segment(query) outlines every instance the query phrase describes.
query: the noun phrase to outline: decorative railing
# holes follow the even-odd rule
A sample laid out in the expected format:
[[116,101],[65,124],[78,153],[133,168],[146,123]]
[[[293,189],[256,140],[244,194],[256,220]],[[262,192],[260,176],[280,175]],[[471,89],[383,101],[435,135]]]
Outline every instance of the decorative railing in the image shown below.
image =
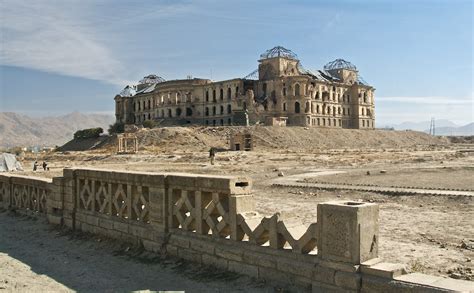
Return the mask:
[[95,171],[89,172],[85,170],[78,170],[76,174],[76,184],[77,192],[76,197],[78,209],[89,212],[103,214],[112,217],[117,217],[126,220],[139,222],[147,224],[150,224],[149,199],[149,186],[145,184],[141,184],[118,176],[108,179],[107,171]]

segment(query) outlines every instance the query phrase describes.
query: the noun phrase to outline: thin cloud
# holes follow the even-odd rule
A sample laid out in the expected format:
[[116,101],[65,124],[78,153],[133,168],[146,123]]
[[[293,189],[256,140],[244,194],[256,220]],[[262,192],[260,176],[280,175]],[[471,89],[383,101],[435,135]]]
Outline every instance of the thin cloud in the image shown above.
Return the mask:
[[389,102],[405,103],[414,104],[420,104],[443,105],[452,105],[457,104],[459,105],[470,104],[474,103],[472,98],[465,98],[443,97],[436,97],[431,97],[376,97],[376,101]]
[[50,3],[46,1],[22,3],[18,1],[2,1],[1,7],[2,13],[2,20],[0,24],[0,29],[2,36],[2,45],[0,55],[0,64],[5,65],[29,68],[42,71],[103,81],[113,84],[123,84],[120,74],[124,67],[113,55],[107,47],[99,41],[95,32],[87,29],[80,22],[80,17],[78,11],[82,7],[76,7],[77,1],[61,6],[59,2]]

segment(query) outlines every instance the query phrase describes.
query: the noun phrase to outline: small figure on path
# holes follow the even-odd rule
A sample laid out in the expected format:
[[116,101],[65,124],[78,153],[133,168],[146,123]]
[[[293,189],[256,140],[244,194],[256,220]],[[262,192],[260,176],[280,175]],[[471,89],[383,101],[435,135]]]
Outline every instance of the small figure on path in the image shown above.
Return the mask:
[[47,165],[46,161],[43,161],[42,166],[45,172],[46,170],[47,172],[47,168],[48,170],[50,169],[48,168],[47,167],[48,163]]
[[34,172],[37,171],[38,166],[38,162],[36,160],[33,165],[33,170]]
[[209,154],[211,165],[214,165],[215,156],[216,152],[214,148],[212,147],[211,146],[209,153]]

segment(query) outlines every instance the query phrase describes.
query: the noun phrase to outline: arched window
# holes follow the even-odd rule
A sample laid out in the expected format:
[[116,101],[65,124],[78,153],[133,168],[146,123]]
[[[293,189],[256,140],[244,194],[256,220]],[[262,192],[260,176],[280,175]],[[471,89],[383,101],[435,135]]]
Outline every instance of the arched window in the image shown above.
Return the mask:
[[148,100],[148,109],[151,109],[151,100]]
[[228,120],[228,125],[231,125],[232,124],[231,119],[230,117]]
[[220,114],[223,115],[224,113],[224,106],[221,105],[220,108]]
[[336,111],[336,107],[333,107],[333,116],[335,116],[337,112]]
[[192,116],[193,111],[192,110],[192,109],[188,107],[187,109],[186,107],[186,116]]
[[295,96],[299,96],[300,94],[300,85],[299,84],[295,84],[295,88],[294,93],[295,91]]
[[151,114],[149,112],[148,114],[148,118],[150,121],[151,118]]
[[300,113],[300,103],[299,102],[295,102],[295,113]]
[[237,86],[235,90],[235,97],[238,97],[239,93],[239,87]]
[[222,119],[221,118],[220,123],[223,127],[224,123],[224,120]]
[[209,102],[209,92],[210,91],[206,90],[205,101],[208,102]]
[[305,107],[305,113],[308,113],[310,110],[310,103],[308,102],[306,102]]
[[[319,115],[320,111],[320,107],[318,104],[316,107],[316,111]],[[319,126],[319,123],[318,124]]]
[[286,87],[284,87],[283,90],[283,96],[286,96],[287,94]]
[[216,108],[217,107],[213,106],[213,115],[216,115]]
[[181,108],[177,108],[176,111],[176,116],[179,116],[177,117],[181,116],[182,112]]
[[320,94],[318,90],[316,93],[316,99],[320,99]]
[[220,90],[220,99],[223,100],[224,98],[224,92],[222,88]]
[[283,111],[287,111],[287,107],[286,103],[283,103]]
[[172,110],[170,109],[168,109],[168,117],[172,117]]
[[213,93],[213,102],[214,102],[218,101],[216,99],[216,91],[214,88]]
[[264,82],[262,86],[263,96],[266,96],[267,94],[267,84],[265,83]]
[[207,106],[205,109],[205,116],[209,116],[209,109]]
[[232,113],[232,108],[230,104],[227,106],[227,113],[230,114]]
[[227,90],[227,99],[230,100],[231,98],[231,90],[230,86]]

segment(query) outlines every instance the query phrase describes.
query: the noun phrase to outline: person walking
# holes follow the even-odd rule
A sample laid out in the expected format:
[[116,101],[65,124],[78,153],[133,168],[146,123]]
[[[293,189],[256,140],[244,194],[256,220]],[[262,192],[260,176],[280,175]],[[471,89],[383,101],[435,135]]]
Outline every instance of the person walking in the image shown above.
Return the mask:
[[38,162],[36,160],[33,165],[33,172],[37,171],[38,166]]
[[42,166],[45,172],[46,170],[47,172],[47,165],[49,165],[45,162],[47,161],[43,161]]
[[216,152],[214,148],[212,147],[211,146],[209,153],[209,154],[211,165],[214,165],[215,156]]

